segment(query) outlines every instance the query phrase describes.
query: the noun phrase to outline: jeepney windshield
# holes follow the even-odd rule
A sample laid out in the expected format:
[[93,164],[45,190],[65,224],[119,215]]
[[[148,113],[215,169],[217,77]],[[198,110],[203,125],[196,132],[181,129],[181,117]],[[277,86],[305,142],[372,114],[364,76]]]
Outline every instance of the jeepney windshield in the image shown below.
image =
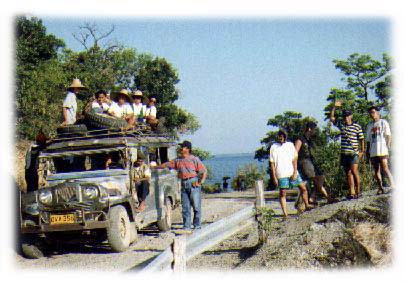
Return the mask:
[[70,172],[91,171],[99,170],[118,169],[125,169],[127,164],[127,160],[123,151],[110,151],[112,152],[93,153],[89,154],[75,155],[56,155],[47,157],[46,161],[48,169],[51,173],[66,173]]

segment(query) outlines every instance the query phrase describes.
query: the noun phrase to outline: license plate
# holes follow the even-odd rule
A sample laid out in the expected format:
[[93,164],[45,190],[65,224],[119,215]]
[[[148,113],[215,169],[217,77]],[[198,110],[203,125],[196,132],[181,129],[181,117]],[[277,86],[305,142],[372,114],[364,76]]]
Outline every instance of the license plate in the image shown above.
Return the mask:
[[62,215],[51,215],[50,218],[50,223],[51,225],[62,224],[70,224],[75,223],[75,218],[74,214],[66,214]]

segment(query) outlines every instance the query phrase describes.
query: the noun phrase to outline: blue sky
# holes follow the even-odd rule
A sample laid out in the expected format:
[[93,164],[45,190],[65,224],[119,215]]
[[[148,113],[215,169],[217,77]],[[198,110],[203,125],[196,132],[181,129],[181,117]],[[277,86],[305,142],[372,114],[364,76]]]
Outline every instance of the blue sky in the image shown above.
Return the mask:
[[134,47],[140,52],[146,52],[166,58],[178,69],[181,81],[178,85],[182,96],[177,103],[199,117],[202,128],[193,135],[185,137],[198,146],[217,154],[224,153],[241,153],[252,152],[260,146],[259,141],[270,128],[266,125],[268,118],[288,110],[298,111],[322,121],[323,111],[330,88],[343,85],[340,81],[341,75],[332,64],[332,59],[344,59],[354,52],[367,53],[380,60],[383,52],[390,52],[390,21],[382,18],[339,19],[303,18],[213,19],[164,19],[160,20],[141,18],[51,18],[41,17],[48,31],[64,39],[68,47],[80,51],[82,46],[73,38],[72,33],[79,31],[78,26],[87,21],[96,23],[100,29],[107,30],[112,23],[116,28],[110,39],[118,41],[128,47]]

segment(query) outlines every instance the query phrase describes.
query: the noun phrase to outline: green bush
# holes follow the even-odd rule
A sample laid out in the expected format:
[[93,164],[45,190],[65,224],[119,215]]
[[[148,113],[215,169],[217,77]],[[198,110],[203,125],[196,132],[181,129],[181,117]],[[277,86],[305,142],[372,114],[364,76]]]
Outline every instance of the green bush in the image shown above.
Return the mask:
[[[338,197],[347,195],[348,191],[348,187],[344,170],[343,169],[340,164],[340,144],[336,142],[330,142],[325,146],[321,147],[317,147],[314,153],[315,158],[317,163],[325,175],[325,185],[330,191],[333,196]],[[361,190],[364,191],[371,189],[375,185],[372,174],[372,169],[369,163],[362,160],[359,165],[359,169],[361,178]]]
[[265,168],[261,167],[258,167],[258,165],[254,163],[250,163],[243,166],[240,166],[237,170],[236,178],[235,176],[232,181],[232,186],[236,190],[241,190],[241,180],[244,180],[245,189],[252,189],[255,187],[255,183],[257,180],[264,179],[266,172]]
[[257,217],[260,218],[259,223],[260,227],[267,231],[270,231],[274,218],[275,213],[274,210],[268,207],[263,207],[261,208],[256,209]]
[[220,183],[211,184],[205,183],[202,186],[202,192],[209,194],[216,193],[220,192]]

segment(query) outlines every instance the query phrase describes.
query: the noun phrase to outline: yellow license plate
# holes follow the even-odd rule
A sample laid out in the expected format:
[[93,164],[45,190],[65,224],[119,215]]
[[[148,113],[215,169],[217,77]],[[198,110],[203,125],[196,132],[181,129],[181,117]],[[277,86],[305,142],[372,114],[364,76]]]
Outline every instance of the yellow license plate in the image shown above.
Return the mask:
[[62,215],[51,215],[50,218],[50,223],[51,225],[60,224],[68,224],[75,223],[75,218],[74,214],[66,214]]

